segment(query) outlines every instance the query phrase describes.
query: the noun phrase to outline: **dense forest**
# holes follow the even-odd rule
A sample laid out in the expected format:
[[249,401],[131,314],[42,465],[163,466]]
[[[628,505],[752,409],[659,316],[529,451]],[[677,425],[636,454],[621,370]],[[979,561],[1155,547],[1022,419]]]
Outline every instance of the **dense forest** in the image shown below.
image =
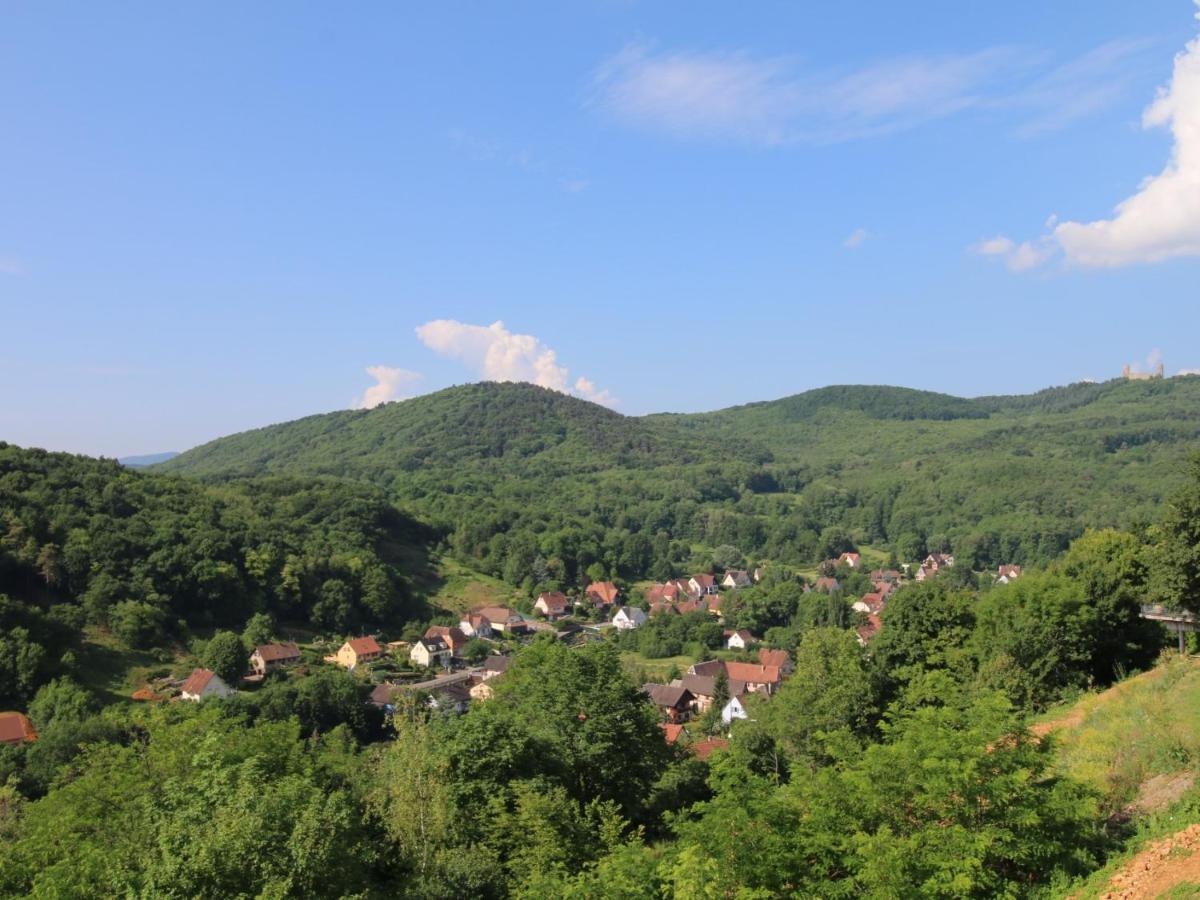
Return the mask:
[[425,527],[402,514],[374,488],[326,479],[274,477],[207,486],[176,477],[146,475],[107,461],[0,445],[0,708],[23,704],[52,673],[71,672],[80,631],[88,625],[109,629],[129,648],[154,648],[185,640],[192,628],[241,627],[256,612],[339,632],[417,617],[421,611],[399,551],[423,546],[430,538]]
[[[434,712],[416,701],[398,706],[386,725],[367,704],[361,679],[330,669],[279,679],[225,701],[105,708],[66,676],[41,686],[28,708],[42,735],[33,745],[0,748],[0,891],[4,896],[311,897],[924,897],[1056,896],[1119,849],[1128,835],[1113,812],[1125,795],[1099,790],[1055,771],[1055,743],[1027,731],[1025,716],[1079,690],[1102,686],[1155,660],[1164,632],[1137,617],[1142,597],[1155,594],[1169,603],[1200,606],[1200,460],[1196,457],[1188,480],[1155,524],[1141,532],[1090,531],[1049,567],[988,591],[947,577],[901,588],[883,612],[883,630],[865,650],[848,629],[813,623],[793,634],[794,675],[766,702],[750,697],[752,716],[734,724],[729,742],[702,756],[665,743],[656,711],[624,671],[613,641],[570,648],[548,633],[516,653],[493,698],[461,715]],[[762,589],[767,597],[790,590],[783,579]]]
[[1001,563],[1046,564],[1089,527],[1138,528],[1154,518],[1163,499],[1178,485],[1186,453],[1200,435],[1200,377],[1156,381],[1084,383],[1024,396],[965,399],[901,388],[840,386],[709,414],[627,417],[575,398],[525,384],[472,384],[370,410],[331,413],[228,437],[196,448],[158,468],[215,482],[273,473],[331,476],[373,484],[407,512],[445,533],[449,547],[480,570],[520,585],[538,559],[548,564],[552,583],[577,587],[596,563],[616,578],[670,577],[683,565],[705,562],[704,548],[733,547],[746,557],[806,566],[858,544],[880,546],[907,560],[945,549],[980,570]]

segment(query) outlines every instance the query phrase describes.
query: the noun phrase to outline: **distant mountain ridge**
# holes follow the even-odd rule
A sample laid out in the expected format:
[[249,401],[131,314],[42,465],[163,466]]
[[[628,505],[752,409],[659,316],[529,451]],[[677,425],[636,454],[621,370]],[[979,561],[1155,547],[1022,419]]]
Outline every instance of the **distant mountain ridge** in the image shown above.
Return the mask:
[[179,451],[168,451],[158,453],[128,456],[119,458],[118,462],[122,465],[129,467],[146,467],[169,461],[180,455]]
[[1156,518],[1160,502],[1183,478],[1183,460],[1200,442],[1200,376],[1159,380],[1082,383],[1021,395],[967,398],[897,387],[841,385],[708,413],[627,416],[574,397],[527,384],[473,383],[369,410],[332,412],[222,438],[186,452],[152,470],[212,479],[298,473],[370,482],[388,491],[398,505],[459,535],[478,557],[495,534],[510,537],[528,527],[533,556],[552,557],[562,549],[541,544],[557,529],[660,534],[691,548],[728,544],[760,557],[801,561],[838,528],[848,543],[891,545],[910,558],[928,547],[968,548],[982,564],[1051,559],[1086,527],[1129,526]]

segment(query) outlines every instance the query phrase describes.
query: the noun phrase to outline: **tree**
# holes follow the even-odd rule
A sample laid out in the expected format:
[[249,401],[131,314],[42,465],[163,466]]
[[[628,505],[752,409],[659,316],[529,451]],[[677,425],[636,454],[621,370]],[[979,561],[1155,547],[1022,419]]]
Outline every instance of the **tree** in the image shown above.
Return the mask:
[[1154,569],[1153,592],[1156,599],[1170,607],[1200,612],[1200,452],[1191,456],[1188,463],[1188,481],[1168,502],[1162,520],[1152,532],[1155,543],[1151,555],[1155,563]]
[[275,625],[273,617],[269,613],[258,612],[251,616],[247,621],[242,633],[242,643],[247,652],[252,652],[255,647],[272,642]]
[[138,649],[150,647],[162,642],[165,636],[166,616],[161,608],[142,601],[123,600],[114,604],[108,612],[109,624],[113,631],[127,647]]
[[29,715],[35,726],[40,732],[44,732],[59,723],[80,722],[96,712],[98,707],[95,697],[89,692],[68,678],[59,678],[49,682],[41,687],[29,705]]
[[201,656],[201,660],[204,666],[211,670],[230,686],[236,686],[247,667],[247,656],[242,640],[236,633],[228,631],[217,631],[207,643]]

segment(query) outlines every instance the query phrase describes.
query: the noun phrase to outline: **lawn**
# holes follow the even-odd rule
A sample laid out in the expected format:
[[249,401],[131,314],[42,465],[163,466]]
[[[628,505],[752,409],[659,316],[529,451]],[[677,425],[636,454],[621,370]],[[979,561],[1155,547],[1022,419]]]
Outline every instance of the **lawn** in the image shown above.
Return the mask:
[[648,659],[639,652],[631,651],[621,651],[621,660],[626,672],[639,684],[650,682],[665,683],[673,667],[681,674],[696,661],[693,657],[685,655],[656,659]]
[[434,575],[423,598],[431,609],[459,614],[480,606],[493,605],[511,606],[521,597],[520,593],[500,580],[477,572],[449,557],[442,557],[434,562]]
[[128,650],[117,639],[105,630],[93,627],[85,629],[83,642],[76,654],[80,681],[105,704],[129,700],[131,693],[144,686],[151,678],[169,674],[182,677],[187,672],[184,652]]

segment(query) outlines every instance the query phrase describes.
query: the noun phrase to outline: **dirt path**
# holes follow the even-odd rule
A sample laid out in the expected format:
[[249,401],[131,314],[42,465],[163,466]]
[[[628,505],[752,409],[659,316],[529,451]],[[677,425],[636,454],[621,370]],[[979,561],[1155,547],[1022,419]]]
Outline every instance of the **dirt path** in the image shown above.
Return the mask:
[[1195,824],[1169,837],[1153,843],[1117,871],[1109,881],[1108,890],[1100,895],[1103,900],[1152,900],[1175,888],[1185,884],[1195,884],[1200,892],[1200,824]]
[[[1073,706],[1069,712],[1059,718],[1030,725],[1030,732],[1038,737],[1043,737],[1051,732],[1080,726],[1095,706],[1081,702]],[[1132,685],[1158,679],[1162,673],[1161,667],[1156,667],[1119,683],[1094,697],[1100,698],[1097,703],[1105,703],[1120,695]],[[1192,662],[1200,666],[1200,658]]]

